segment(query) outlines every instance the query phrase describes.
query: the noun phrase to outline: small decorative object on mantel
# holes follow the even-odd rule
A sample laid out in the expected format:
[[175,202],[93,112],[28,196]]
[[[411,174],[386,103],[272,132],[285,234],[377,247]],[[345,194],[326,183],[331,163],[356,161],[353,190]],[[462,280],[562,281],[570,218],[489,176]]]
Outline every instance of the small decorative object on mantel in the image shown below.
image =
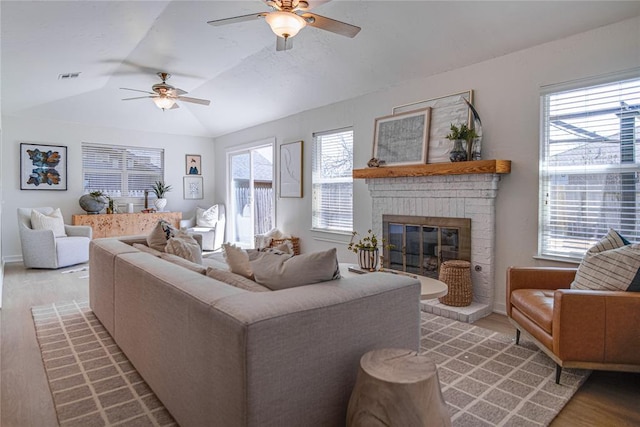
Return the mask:
[[[378,266],[379,252],[377,236],[369,229],[366,235],[354,243],[354,238],[358,235],[357,231],[353,231],[351,239],[347,248],[358,255],[358,262],[361,269],[371,271],[376,271]],[[388,248],[392,248],[394,245],[384,245]],[[383,238],[382,242],[383,246],[385,242]]]
[[154,202],[155,207],[159,212],[163,212],[168,200],[164,196],[167,192],[171,191],[172,185],[167,185],[161,181],[155,181],[152,187],[152,190],[155,194],[157,198]]
[[463,99],[471,111],[473,116],[473,130],[475,130],[477,136],[474,138],[472,143],[470,147],[468,147],[469,151],[469,158],[474,161],[481,160],[481,154],[482,132],[482,125],[481,120],[477,111],[473,105],[467,99]]
[[107,197],[100,191],[93,191],[80,197],[79,202],[81,208],[87,212],[87,214],[98,214],[105,206],[108,202]]
[[378,167],[382,166],[386,164],[386,162],[385,160],[381,160],[377,158],[374,157],[369,160],[367,164],[368,167]]
[[470,129],[467,125],[463,123],[459,127],[453,124],[450,125],[450,133],[444,138],[454,141],[454,145],[450,153],[449,157],[452,162],[466,161],[468,158],[467,147],[473,139],[477,137],[477,135],[474,129]]

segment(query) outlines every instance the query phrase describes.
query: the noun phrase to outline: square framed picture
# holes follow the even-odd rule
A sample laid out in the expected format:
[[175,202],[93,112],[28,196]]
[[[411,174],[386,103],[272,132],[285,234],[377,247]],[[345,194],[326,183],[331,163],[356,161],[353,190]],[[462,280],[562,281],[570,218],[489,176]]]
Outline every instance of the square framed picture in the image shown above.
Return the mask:
[[50,190],[67,191],[67,147],[41,144],[20,143],[20,190]]
[[200,176],[185,176],[183,179],[183,189],[184,199],[190,200],[203,199],[203,178]]
[[185,175],[202,175],[201,166],[201,156],[197,155],[187,154],[185,164],[186,168]]

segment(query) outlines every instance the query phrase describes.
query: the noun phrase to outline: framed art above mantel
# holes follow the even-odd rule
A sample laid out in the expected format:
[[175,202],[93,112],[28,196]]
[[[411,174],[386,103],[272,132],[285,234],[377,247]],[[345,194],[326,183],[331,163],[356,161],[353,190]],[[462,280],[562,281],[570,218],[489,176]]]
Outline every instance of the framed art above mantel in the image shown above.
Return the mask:
[[375,119],[375,126],[373,152],[374,158],[384,161],[386,165],[396,165],[423,164],[427,162],[427,150],[429,134],[430,108],[423,108],[398,114],[382,117]]

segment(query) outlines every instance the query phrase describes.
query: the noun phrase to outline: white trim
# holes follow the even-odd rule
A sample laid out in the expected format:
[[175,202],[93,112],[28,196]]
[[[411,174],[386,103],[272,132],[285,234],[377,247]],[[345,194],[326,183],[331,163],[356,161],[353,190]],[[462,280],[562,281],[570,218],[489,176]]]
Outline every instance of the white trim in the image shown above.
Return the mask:
[[635,79],[640,77],[640,67],[619,71],[613,72],[597,76],[586,77],[581,79],[574,80],[540,86],[540,90],[541,98],[552,93],[566,91],[583,88],[589,86],[593,86],[611,83],[618,81]]

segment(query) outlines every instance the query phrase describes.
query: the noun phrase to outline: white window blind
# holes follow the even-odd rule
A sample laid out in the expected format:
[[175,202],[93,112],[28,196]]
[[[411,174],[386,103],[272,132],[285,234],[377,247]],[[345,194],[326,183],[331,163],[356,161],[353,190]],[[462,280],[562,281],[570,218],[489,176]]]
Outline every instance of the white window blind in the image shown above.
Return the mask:
[[154,181],[164,181],[164,149],[118,146],[82,143],[83,180],[84,192],[101,191],[113,197],[123,196],[136,197],[144,196],[144,190],[151,190]]
[[312,227],[319,230],[345,232],[351,232],[353,221],[353,182],[352,178],[353,160],[353,130],[351,128],[313,134],[314,140],[312,155]]
[[541,222],[539,242],[539,255],[544,256],[578,259],[612,227],[630,241],[640,241],[639,206],[639,194],[640,148],[638,135],[640,131],[640,78],[636,78],[545,94],[542,96],[543,130],[541,149],[540,186],[540,214]]

